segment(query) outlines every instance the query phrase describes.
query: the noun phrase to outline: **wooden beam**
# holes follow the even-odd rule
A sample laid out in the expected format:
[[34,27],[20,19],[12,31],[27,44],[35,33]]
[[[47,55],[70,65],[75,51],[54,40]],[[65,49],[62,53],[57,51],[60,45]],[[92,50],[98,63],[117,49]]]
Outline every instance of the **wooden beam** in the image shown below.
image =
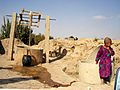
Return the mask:
[[[22,17],[24,19],[29,19],[29,17],[24,17],[26,16]],[[46,18],[40,18],[40,20],[46,20]],[[8,17],[12,17],[12,15],[5,15]],[[32,19],[39,19],[34,17],[33,17]],[[52,20],[56,21],[56,19],[49,19]],[[17,16],[17,18],[20,18],[20,16]]]
[[30,27],[29,34],[29,47],[31,44],[31,32],[32,20],[32,12],[30,12],[29,15],[29,29]]
[[14,42],[14,35],[16,28],[17,14],[18,13],[13,13],[12,18],[11,28],[10,35],[9,45],[8,54],[8,58],[9,60],[13,60],[13,56]]
[[[21,13],[30,13],[31,11],[23,9],[22,8]],[[32,13],[37,15],[41,13],[38,12],[32,12]]]
[[49,63],[49,42],[50,30],[50,17],[48,16],[46,16],[46,24],[45,37],[45,46],[46,58],[46,63]]

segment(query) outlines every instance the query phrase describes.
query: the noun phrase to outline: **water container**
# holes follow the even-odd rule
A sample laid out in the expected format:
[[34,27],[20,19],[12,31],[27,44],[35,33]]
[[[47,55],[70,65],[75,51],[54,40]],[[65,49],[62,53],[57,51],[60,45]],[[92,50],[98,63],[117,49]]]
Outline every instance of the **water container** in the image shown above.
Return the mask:
[[30,55],[24,55],[22,59],[22,62],[23,66],[31,66],[32,59]]

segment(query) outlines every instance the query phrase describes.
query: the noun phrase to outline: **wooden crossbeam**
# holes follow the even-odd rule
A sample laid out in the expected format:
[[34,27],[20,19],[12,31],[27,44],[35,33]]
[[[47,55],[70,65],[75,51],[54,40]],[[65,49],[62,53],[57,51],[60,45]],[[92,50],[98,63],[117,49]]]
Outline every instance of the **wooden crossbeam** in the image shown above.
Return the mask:
[[[24,8],[20,11],[23,13],[23,12],[28,13],[30,13],[32,11],[26,10]],[[37,14],[41,14],[38,12],[33,12],[31,13]]]
[[[40,18],[40,20],[46,20],[46,18]],[[22,18],[29,19],[29,17],[24,17],[26,16],[22,17]],[[12,15],[5,15],[8,17],[12,17]],[[55,21],[57,20],[55,19],[49,19]],[[37,19],[39,18],[34,18],[34,17],[31,19]],[[20,16],[17,16],[17,18],[20,18]]]

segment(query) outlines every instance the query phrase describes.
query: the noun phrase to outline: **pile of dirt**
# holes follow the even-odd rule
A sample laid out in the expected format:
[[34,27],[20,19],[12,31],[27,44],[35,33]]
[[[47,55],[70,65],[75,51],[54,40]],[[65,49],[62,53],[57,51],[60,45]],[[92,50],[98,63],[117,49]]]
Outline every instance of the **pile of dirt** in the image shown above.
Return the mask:
[[[5,54],[8,55],[9,42],[10,39],[8,37],[7,39],[3,39],[1,40],[1,44],[3,47],[5,51]],[[17,39],[15,39],[14,42],[14,52],[16,52],[17,46],[18,45],[24,45],[24,44],[21,40]]]
[[[49,41],[49,45],[50,57],[53,57],[51,56],[57,57],[65,51],[66,51],[66,54],[64,55],[70,56],[75,58],[79,58],[81,61],[88,60],[88,56],[89,58],[90,56],[96,49],[98,47],[101,45],[103,45],[103,40],[97,40],[90,38],[83,38],[79,40],[66,39],[62,39],[58,38],[60,39],[52,39]],[[119,63],[120,61],[120,41],[118,40],[113,40],[113,44],[112,46],[115,52],[115,57],[114,55],[116,63]],[[8,53],[9,43],[9,39],[10,38],[1,40],[1,43],[4,48],[6,56]],[[31,48],[39,48],[43,49],[43,53],[45,53],[45,40],[42,41],[38,43],[40,44],[31,46]],[[24,43],[17,39],[15,39],[14,47],[14,51],[16,54],[16,50],[18,45],[21,45],[28,46],[24,44]]]

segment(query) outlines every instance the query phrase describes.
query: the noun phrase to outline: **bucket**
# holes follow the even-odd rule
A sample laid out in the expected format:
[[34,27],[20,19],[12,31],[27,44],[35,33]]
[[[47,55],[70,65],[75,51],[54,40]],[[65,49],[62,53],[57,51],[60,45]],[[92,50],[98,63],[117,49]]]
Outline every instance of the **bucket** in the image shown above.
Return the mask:
[[30,55],[24,55],[22,59],[22,62],[23,66],[31,66],[32,59]]
[[[27,57],[28,58],[30,59],[31,58],[31,64],[32,66],[37,65],[41,63],[42,63],[43,59],[43,49],[35,48],[30,48],[23,46],[17,46],[17,49],[15,55],[15,59],[16,65],[18,65],[22,66],[23,65],[23,61],[22,60]],[[27,54],[28,56],[29,57],[26,56]],[[30,56],[31,56],[32,57],[30,57]]]

